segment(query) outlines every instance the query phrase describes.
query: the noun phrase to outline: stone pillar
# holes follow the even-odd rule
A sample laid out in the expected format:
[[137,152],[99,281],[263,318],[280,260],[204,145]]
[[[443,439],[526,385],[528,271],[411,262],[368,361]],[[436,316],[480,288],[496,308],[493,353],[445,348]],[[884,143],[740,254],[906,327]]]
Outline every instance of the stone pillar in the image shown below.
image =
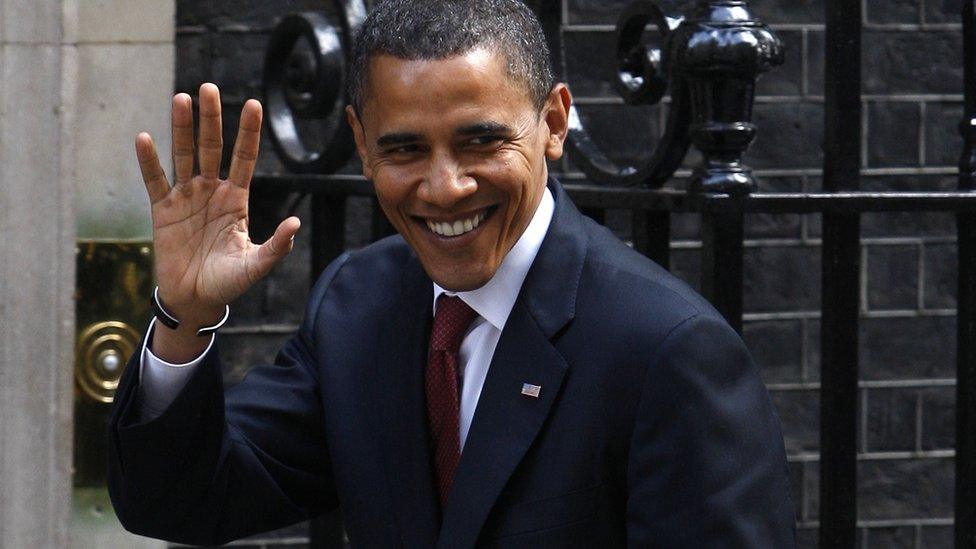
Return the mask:
[[137,130],[147,129],[167,142],[169,98],[173,85],[174,0],[0,0],[0,547],[67,547],[78,543],[71,540],[73,371],[75,330],[74,319],[76,237],[142,239],[148,236],[148,213],[131,143]]
[[63,150],[65,131],[63,112],[61,5],[60,0],[3,0],[0,12],[0,448],[0,547],[66,547],[70,516],[71,468],[74,253],[75,242],[74,187],[70,176],[70,156]]
[[152,235],[149,205],[135,157],[133,142],[138,131],[149,131],[156,139],[160,157],[166,159],[169,155],[169,112],[175,77],[175,0],[62,0],[64,4],[64,51],[66,102],[73,118],[70,122],[73,156],[72,164],[76,193],[78,238],[87,241],[150,240]]

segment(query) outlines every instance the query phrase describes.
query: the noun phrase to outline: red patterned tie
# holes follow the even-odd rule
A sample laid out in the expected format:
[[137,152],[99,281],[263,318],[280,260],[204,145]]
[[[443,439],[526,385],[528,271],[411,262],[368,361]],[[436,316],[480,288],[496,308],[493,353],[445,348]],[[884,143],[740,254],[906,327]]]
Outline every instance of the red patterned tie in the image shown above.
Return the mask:
[[459,348],[465,332],[478,314],[459,298],[442,294],[438,299],[430,340],[427,369],[425,375],[425,386],[428,420],[435,451],[435,470],[441,505],[445,508],[460,455],[459,430]]

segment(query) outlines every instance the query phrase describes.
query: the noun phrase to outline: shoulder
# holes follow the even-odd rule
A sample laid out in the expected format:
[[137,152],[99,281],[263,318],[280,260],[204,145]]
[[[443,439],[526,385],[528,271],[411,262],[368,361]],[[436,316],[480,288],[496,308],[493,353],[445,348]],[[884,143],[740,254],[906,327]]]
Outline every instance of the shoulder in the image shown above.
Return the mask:
[[[640,389],[647,376],[667,378],[675,374],[666,371],[674,367],[691,369],[721,367],[725,360],[722,355],[741,355],[746,349],[736,333],[707,301],[682,281],[622,242],[604,228],[587,219],[580,223],[577,230],[585,241],[585,255],[581,265],[572,321],[556,335],[556,346],[581,380],[593,387],[607,387],[606,394],[631,395],[631,406],[639,400]],[[692,348],[696,349],[696,355],[686,354]]]
[[306,311],[306,320],[313,324],[318,316],[324,312],[339,313],[368,312],[388,304],[399,295],[405,270],[418,262],[413,253],[399,234],[383,239],[361,249],[344,253],[331,263],[319,277],[311,290]]
[[711,304],[683,281],[616,238],[610,231],[586,218],[582,226],[587,238],[587,251],[581,274],[577,304],[577,318],[598,321],[601,325],[610,326],[620,333],[634,333],[646,341],[650,337],[664,337],[680,325],[693,318],[707,319],[728,326]]

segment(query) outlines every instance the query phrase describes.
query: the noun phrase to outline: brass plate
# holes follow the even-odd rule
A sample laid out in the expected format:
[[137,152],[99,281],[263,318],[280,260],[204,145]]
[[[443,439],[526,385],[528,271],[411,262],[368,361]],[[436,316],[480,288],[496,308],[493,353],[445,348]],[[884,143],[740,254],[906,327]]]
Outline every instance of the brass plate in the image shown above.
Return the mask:
[[152,289],[152,255],[151,244],[147,242],[78,242],[77,250],[76,322],[80,329],[76,339],[75,376],[79,397],[93,404],[111,403],[125,364],[138,346],[145,326],[150,316],[148,302]]
[[76,320],[77,330],[74,371],[75,398],[74,417],[74,486],[104,489],[108,454],[105,434],[108,422],[110,407],[126,364],[132,353],[137,352],[150,317],[149,298],[153,287],[152,270],[152,250],[150,242],[129,242],[79,241],[77,245]]

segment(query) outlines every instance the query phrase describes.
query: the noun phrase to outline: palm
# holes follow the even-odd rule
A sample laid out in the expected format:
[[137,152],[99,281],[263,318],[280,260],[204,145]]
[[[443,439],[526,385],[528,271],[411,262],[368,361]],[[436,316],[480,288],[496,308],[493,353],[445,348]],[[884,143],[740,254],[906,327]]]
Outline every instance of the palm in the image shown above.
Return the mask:
[[189,196],[172,190],[170,200],[153,206],[154,239],[157,255],[161,259],[157,264],[157,278],[168,283],[178,295],[193,295],[208,302],[228,303],[242,293],[253,281],[247,280],[247,259],[255,245],[250,241],[247,231],[247,191],[226,181],[212,180],[197,176],[189,184],[194,188]]
[[260,246],[251,242],[248,231],[248,207],[249,185],[257,154],[260,133],[261,107],[256,101],[249,101],[242,110],[241,124],[228,177],[223,180],[218,178],[222,145],[221,140],[219,93],[213,85],[203,85],[200,92],[200,144],[198,150],[200,174],[194,176],[192,111],[189,96],[179,95],[173,99],[173,146],[176,183],[171,189],[163,174],[151,138],[142,133],[137,140],[137,151],[152,205],[154,247],[156,252],[156,272],[161,294],[170,306],[193,311],[207,311],[231,302],[270,270],[271,266],[291,249],[291,240],[298,228],[298,220],[292,217],[284,221],[269,241]]

